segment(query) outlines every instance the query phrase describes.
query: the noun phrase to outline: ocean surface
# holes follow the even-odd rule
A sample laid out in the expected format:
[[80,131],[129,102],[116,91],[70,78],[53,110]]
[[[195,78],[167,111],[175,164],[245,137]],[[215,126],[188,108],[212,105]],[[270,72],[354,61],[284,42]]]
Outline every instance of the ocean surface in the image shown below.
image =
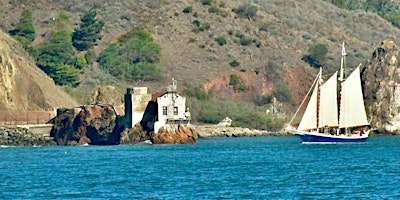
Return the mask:
[[25,147],[0,147],[0,199],[400,199],[400,137],[370,137],[366,143],[354,144],[302,144],[298,137],[254,137],[250,138],[225,138],[201,139],[194,145],[81,146]]

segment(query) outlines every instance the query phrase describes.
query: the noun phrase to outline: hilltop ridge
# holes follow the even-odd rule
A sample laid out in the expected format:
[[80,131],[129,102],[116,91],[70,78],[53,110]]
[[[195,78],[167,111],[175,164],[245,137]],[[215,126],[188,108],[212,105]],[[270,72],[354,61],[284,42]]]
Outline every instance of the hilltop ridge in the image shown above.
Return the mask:
[[[94,49],[97,54],[122,34],[130,30],[145,29],[149,31],[156,42],[161,45],[163,55],[159,65],[165,74],[162,79],[150,82],[121,82],[104,73],[96,64],[90,67],[82,76],[82,83],[77,89],[85,92],[77,93],[74,97],[90,96],[99,86],[114,85],[123,93],[126,87],[139,86],[149,87],[149,92],[155,92],[164,88],[174,77],[182,87],[192,86],[200,88],[216,98],[241,102],[253,101],[257,96],[271,95],[281,83],[291,90],[294,102],[283,104],[288,112],[293,110],[303,97],[317,70],[301,60],[308,50],[314,44],[322,43],[328,47],[324,68],[329,71],[337,70],[341,44],[345,41],[350,63],[347,66],[355,66],[359,63],[366,63],[374,49],[385,39],[390,39],[397,43],[400,31],[375,14],[362,11],[347,11],[320,0],[307,0],[300,2],[294,0],[254,1],[244,2],[236,0],[228,1],[211,1],[211,5],[206,5],[201,1],[180,0],[174,1],[165,0],[155,1],[149,0],[132,2],[127,0],[117,1],[97,1],[93,0],[83,1],[74,0],[62,2],[43,0],[37,2],[17,0],[1,0],[0,15],[4,19],[0,25],[5,30],[11,30],[17,22],[23,8],[32,10],[37,32],[37,37],[33,44],[38,44],[44,40],[52,27],[52,19],[58,16],[58,12],[65,11],[70,16],[73,27],[79,27],[79,19],[85,11],[92,7],[96,8],[98,18],[105,21],[104,37]],[[251,17],[243,17],[234,11],[247,3],[258,9],[256,15]],[[230,75],[235,75],[242,80],[247,89],[243,91],[236,91],[230,83]],[[216,37],[225,37],[226,45],[219,45],[216,41]],[[196,20],[202,25],[209,25],[205,30],[199,30],[195,24]],[[241,37],[247,38],[252,42],[247,45],[240,44]],[[230,66],[231,61],[236,61],[241,65],[234,67]],[[187,14],[182,11],[190,6],[193,10]]]

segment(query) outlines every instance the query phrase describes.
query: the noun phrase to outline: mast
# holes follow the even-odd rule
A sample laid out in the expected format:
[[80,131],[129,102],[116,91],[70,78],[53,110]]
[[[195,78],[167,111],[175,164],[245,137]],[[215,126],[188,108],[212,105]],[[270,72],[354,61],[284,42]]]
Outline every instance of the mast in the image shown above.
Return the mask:
[[316,110],[317,108],[316,117],[316,126],[318,130],[320,118],[320,101],[321,97],[320,96],[321,92],[320,87],[323,81],[322,76],[322,67],[320,67],[319,70],[319,77],[317,87],[317,106]]
[[345,50],[344,43],[343,41],[342,46],[341,60],[340,73],[339,80],[341,83],[344,79],[344,74],[345,56],[347,55]]
[[341,60],[340,72],[338,80],[339,80],[339,88],[338,105],[338,122],[339,126],[341,124],[341,120],[340,120],[342,116],[341,115],[341,109],[340,109],[342,105],[342,83],[344,80],[344,76],[345,58],[346,54],[347,56],[344,45],[345,44],[343,41],[342,45]]

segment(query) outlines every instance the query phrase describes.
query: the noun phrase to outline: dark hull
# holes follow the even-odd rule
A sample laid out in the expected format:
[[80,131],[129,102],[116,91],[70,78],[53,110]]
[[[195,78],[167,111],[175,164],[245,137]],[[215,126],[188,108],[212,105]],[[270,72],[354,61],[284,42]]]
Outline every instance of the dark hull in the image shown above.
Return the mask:
[[302,142],[309,143],[353,143],[364,142],[366,141],[368,137],[334,137],[336,136],[331,137],[328,135],[321,136],[319,135],[308,134],[304,133],[306,134],[298,134],[298,135],[302,141]]

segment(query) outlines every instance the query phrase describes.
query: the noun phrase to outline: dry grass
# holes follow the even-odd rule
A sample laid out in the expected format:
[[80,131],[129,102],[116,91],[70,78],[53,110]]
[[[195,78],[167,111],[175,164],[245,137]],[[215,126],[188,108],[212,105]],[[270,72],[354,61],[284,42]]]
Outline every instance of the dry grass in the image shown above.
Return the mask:
[[[349,67],[366,62],[377,45],[385,39],[391,39],[398,43],[400,31],[373,13],[358,11],[351,12],[337,8],[332,5],[320,0],[271,0],[267,1],[263,0],[245,1],[257,6],[258,10],[256,17],[251,20],[239,17],[231,10],[243,5],[243,1],[236,0],[226,1],[214,1],[214,6],[222,12],[228,13],[226,16],[208,12],[210,6],[203,6],[200,1],[147,0],[135,1],[124,0],[118,1],[94,0],[82,1],[78,0],[62,1],[41,0],[36,2],[19,0],[7,1],[3,0],[0,15],[4,20],[0,21],[0,26],[9,29],[16,23],[23,4],[27,8],[33,10],[38,36],[44,34],[51,26],[50,17],[57,16],[58,11],[65,10],[69,13],[74,26],[79,23],[79,18],[83,12],[93,6],[97,9],[98,17],[106,22],[104,39],[96,49],[97,53],[120,34],[133,29],[148,29],[156,41],[162,46],[163,54],[160,66],[164,72],[164,79],[152,82],[145,82],[123,83],[113,79],[95,68],[84,75],[84,82],[79,90],[91,93],[96,88],[101,85],[111,84],[121,88],[137,86],[148,86],[151,91],[163,90],[173,77],[177,80],[180,85],[190,84],[200,87],[221,79],[233,68],[228,64],[233,60],[237,60],[245,71],[239,74],[243,77],[254,78],[254,70],[267,69],[271,67],[268,63],[279,69],[274,71],[278,76],[271,76],[269,71],[265,71],[266,76],[258,76],[251,87],[271,92],[271,86],[265,82],[275,83],[270,77],[286,77],[278,73],[286,73],[293,74],[295,67],[304,67],[306,76],[314,75],[315,69],[310,68],[307,64],[301,61],[301,57],[307,54],[308,48],[317,42],[327,45],[328,51],[326,67],[329,71],[337,70],[341,44],[345,40],[349,57],[348,62]],[[259,44],[258,48],[255,44],[243,46],[238,43],[235,35],[229,35],[228,31],[242,34],[246,37],[255,39]],[[193,20],[210,24],[210,29],[193,33]],[[213,39],[218,36],[224,36],[227,40],[227,45],[219,46]],[[216,95],[229,96],[232,91],[228,86],[224,86]],[[308,77],[298,77],[293,79],[283,79],[290,85],[296,85],[288,81],[307,81]],[[258,93],[254,91],[250,93],[244,92],[240,94],[243,100],[248,100],[248,96]],[[194,12],[185,14],[181,11],[188,6],[192,6]],[[265,88],[258,86],[263,85],[268,85],[269,89]],[[234,95],[235,99],[242,99]]]

